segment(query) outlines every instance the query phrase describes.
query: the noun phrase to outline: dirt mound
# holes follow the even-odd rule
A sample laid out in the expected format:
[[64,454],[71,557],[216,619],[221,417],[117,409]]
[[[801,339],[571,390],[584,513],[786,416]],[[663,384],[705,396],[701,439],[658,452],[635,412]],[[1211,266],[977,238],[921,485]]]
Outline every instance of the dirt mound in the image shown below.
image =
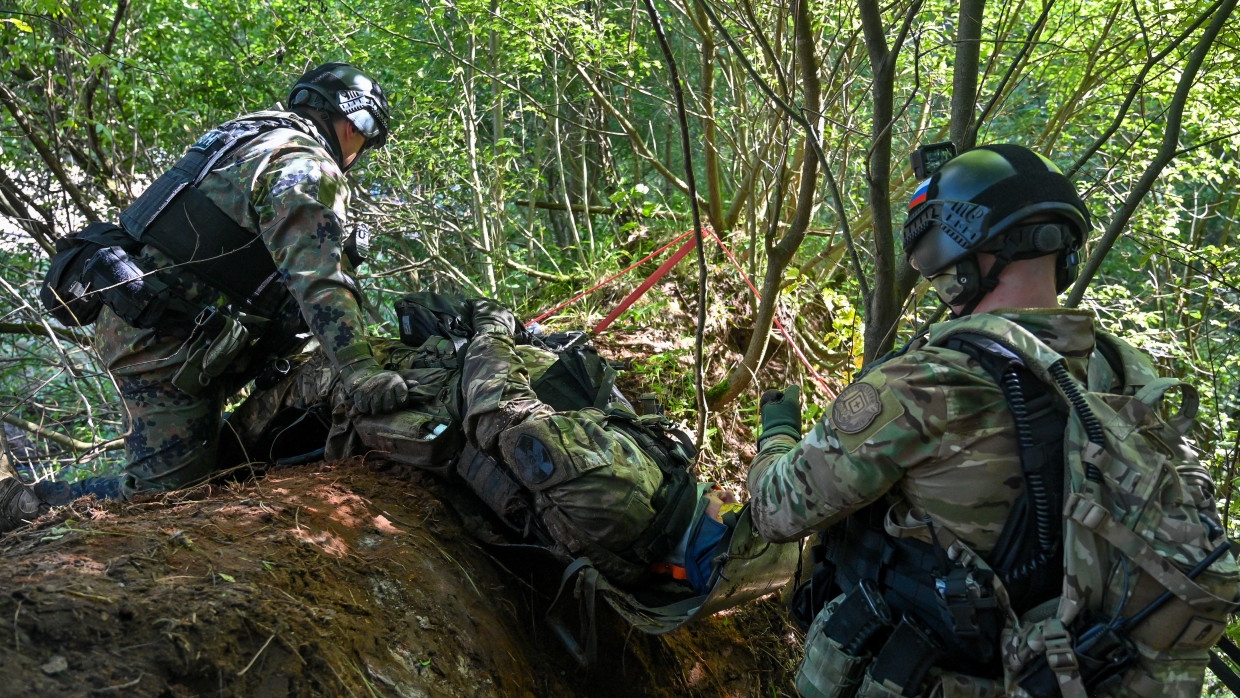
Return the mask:
[[752,696],[793,695],[789,671],[798,645],[773,598],[715,617],[663,637],[646,637],[613,618],[600,621],[600,664],[587,672],[576,665],[542,623],[557,572],[530,558],[495,557],[466,534],[456,513],[443,504],[441,486],[427,478],[398,477],[353,461],[280,470],[246,484],[206,487],[144,502],[75,505],[0,539],[0,696],[343,696]]

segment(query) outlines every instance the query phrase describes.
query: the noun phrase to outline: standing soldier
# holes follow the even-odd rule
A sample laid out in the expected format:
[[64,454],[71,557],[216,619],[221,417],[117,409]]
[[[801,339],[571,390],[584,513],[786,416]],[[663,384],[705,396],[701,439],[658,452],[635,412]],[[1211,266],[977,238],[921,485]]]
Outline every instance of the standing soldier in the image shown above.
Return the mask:
[[[1076,454],[1079,444],[1065,442],[1069,414],[1038,372],[1043,356],[1052,356],[1068,384],[1087,384],[1133,406],[1159,381],[1148,356],[1096,328],[1092,312],[1059,308],[1057,297],[1075,278],[1078,252],[1089,229],[1089,213],[1070,182],[1052,162],[1018,145],[995,145],[971,150],[949,161],[916,190],[904,228],[905,253],[954,315],[871,369],[839,395],[809,434],[802,438],[799,390],[770,391],[762,397],[763,435],[748,479],[754,525],[770,541],[789,541],[823,529],[836,596],[813,620],[797,685],[805,696],[917,696],[930,689],[943,696],[1195,695],[1200,692],[1207,648],[1219,637],[1235,590],[1234,563],[1227,554],[1205,471],[1187,456],[1180,473],[1201,472],[1200,490],[1179,490],[1180,503],[1196,505],[1190,518],[1179,524],[1177,540],[1200,544],[1217,564],[1221,601],[1192,633],[1184,625],[1194,617],[1174,604],[1151,605],[1162,590],[1141,561],[1089,558],[1078,568],[1098,574],[1103,591],[1081,592],[1077,577],[1065,584],[1065,563],[1082,552],[1064,547],[1065,494],[1065,453]],[[1158,623],[1124,623],[1144,607],[1167,612]],[[1110,647],[1087,649],[1087,638],[1114,638]],[[1124,433],[1130,442],[1142,438],[1131,429]],[[1106,455],[1119,446],[1106,437]]]
[[120,216],[125,231],[142,246],[130,258],[121,247],[104,248],[87,263],[87,270],[110,280],[96,334],[97,350],[115,379],[127,413],[126,472],[118,478],[94,478],[74,484],[44,482],[28,488],[13,478],[0,479],[0,533],[32,518],[45,504],[60,505],[87,493],[122,499],[138,491],[171,490],[204,480],[215,470],[224,401],[265,370],[278,370],[279,361],[300,349],[311,333],[335,364],[356,407],[363,413],[390,411],[404,403],[408,390],[398,374],[382,369],[369,353],[359,289],[350,274],[360,259],[344,229],[350,195],[346,173],[365,151],[383,146],[389,134],[389,103],[380,86],[358,69],[343,63],[327,63],[305,73],[290,90],[288,110],[248,114],[210,131]]

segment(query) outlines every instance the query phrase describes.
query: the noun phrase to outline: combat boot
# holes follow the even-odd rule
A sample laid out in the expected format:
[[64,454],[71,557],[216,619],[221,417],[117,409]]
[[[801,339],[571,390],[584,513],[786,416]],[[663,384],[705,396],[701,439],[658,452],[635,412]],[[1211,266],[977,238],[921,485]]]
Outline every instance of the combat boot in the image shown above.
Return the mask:
[[31,487],[10,476],[11,477],[0,477],[0,533],[8,532],[36,518],[50,508],[47,504],[40,500]]

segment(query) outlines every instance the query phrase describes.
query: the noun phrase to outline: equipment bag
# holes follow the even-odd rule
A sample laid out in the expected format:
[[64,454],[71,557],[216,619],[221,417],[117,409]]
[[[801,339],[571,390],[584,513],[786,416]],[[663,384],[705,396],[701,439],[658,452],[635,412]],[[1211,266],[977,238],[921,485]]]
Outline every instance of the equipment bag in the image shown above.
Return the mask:
[[469,321],[470,311],[469,300],[452,294],[433,292],[418,292],[405,295],[394,303],[401,342],[410,347],[419,347],[435,336],[453,339],[459,349],[474,334]]
[[[1004,629],[1003,655],[1007,693],[1016,696],[1080,698],[1093,693],[1115,691],[1129,695],[1198,696],[1210,648],[1221,637],[1240,593],[1240,572],[1218,518],[1211,479],[1185,437],[1198,407],[1196,389],[1178,380],[1158,377],[1144,355],[1112,336],[1099,336],[1099,350],[1089,359],[1087,383],[1083,385],[1070,373],[1066,359],[1024,328],[999,316],[984,314],[930,329],[929,344],[943,346],[954,336],[980,336],[998,344],[1051,389],[1069,410],[1065,439],[1064,564],[1063,596],[1030,611]],[[1182,397],[1179,409],[1164,420],[1165,396],[1178,387]]]

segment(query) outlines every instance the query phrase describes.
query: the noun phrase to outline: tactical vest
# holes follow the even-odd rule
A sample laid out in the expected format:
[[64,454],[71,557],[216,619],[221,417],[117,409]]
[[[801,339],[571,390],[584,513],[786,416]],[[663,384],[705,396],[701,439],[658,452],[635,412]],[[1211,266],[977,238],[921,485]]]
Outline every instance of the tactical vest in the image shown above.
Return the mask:
[[[1196,406],[1196,391],[1179,381],[1157,378],[1139,353],[1113,337],[1101,334],[1085,387],[1071,376],[1062,357],[1022,326],[989,314],[932,328],[929,343],[974,355],[1003,388],[1016,422],[1025,490],[994,550],[983,559],[947,530],[912,521],[897,509],[876,508],[850,519],[832,543],[836,579],[847,595],[819,613],[809,631],[798,687],[804,696],[916,695],[934,668],[940,694],[1082,698],[1094,694],[1196,696],[1209,649],[1221,635],[1240,589],[1240,575],[1214,508],[1211,481],[1184,438]],[[1184,392],[1183,410],[1166,422],[1156,412],[1166,392],[1176,386]],[[1044,414],[1048,395],[1057,406],[1062,428],[1058,439],[1048,433],[1056,422]]]
[[[109,305],[126,323],[139,328],[157,327],[172,334],[189,335],[202,308],[191,307],[169,291],[176,277],[166,270],[143,270],[131,257],[147,244],[174,261],[177,273],[187,272],[224,295],[235,310],[270,321],[293,301],[260,237],[236,223],[197,188],[221,160],[261,135],[283,127],[309,134],[305,126],[293,120],[272,116],[257,116],[228,121],[200,138],[175,165],[152,184],[120,216],[120,226],[97,222],[60,242],[41,293],[44,304],[63,324],[82,325],[93,323],[102,305]],[[212,323],[210,328],[198,328],[210,335],[224,328],[223,318],[210,315],[200,319]]]

